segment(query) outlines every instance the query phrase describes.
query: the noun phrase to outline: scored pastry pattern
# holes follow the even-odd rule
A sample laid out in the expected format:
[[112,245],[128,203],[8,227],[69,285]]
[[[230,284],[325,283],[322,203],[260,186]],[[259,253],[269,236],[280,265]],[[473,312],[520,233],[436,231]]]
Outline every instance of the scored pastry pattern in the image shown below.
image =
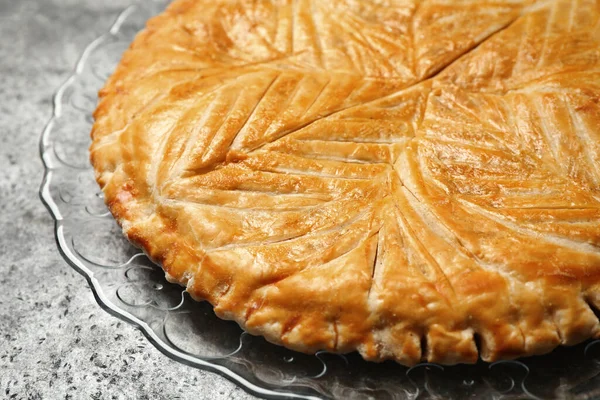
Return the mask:
[[408,366],[423,360],[443,363],[472,362],[548,352],[559,344],[571,344],[599,335],[599,323],[591,308],[599,307],[600,250],[598,103],[599,5],[596,1],[391,1],[386,3],[351,1],[226,1],[204,2],[178,0],[139,34],[100,94],[90,156],[110,209],[128,237],[164,266],[169,278],[186,286],[193,297],[210,300],[219,316],[237,321],[245,329],[296,350],[359,351],[367,360],[393,359]]

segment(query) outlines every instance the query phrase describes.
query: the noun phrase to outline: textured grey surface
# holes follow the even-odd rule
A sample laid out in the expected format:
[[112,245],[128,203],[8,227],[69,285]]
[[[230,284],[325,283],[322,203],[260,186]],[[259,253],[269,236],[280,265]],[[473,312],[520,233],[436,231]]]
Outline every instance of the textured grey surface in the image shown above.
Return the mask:
[[97,305],[85,280],[63,261],[55,245],[51,218],[40,202],[37,194],[42,175],[42,166],[38,156],[38,141],[41,131],[51,114],[51,99],[54,91],[66,79],[80,54],[88,43],[108,28],[116,16],[127,4],[127,0],[0,0],[0,228],[0,255],[2,259],[0,266],[0,398],[140,398],[248,399],[253,397],[220,376],[188,367],[171,360],[157,351],[139,331],[109,315]]

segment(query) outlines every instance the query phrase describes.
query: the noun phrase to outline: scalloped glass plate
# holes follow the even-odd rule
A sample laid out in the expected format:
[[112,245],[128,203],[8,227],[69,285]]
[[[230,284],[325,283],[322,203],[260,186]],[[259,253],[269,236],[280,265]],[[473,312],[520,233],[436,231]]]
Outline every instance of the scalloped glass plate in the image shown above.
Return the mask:
[[599,398],[600,391],[600,341],[589,342],[570,348],[561,348],[550,355],[514,361],[445,367],[424,363],[408,369],[391,362],[379,364],[365,362],[357,354],[341,355],[322,353],[311,355],[296,353],[245,333],[235,323],[217,318],[209,304],[194,302],[179,286],[167,283],[161,269],[148,260],[146,256],[127,242],[105,206],[88,160],[89,134],[98,91],[117,64],[121,55],[148,18],[160,12],[169,3],[164,0],[138,2],[124,10],[107,33],[96,39],[86,48],[72,75],[58,90],[54,99],[54,112],[43,133],[40,144],[45,173],[40,192],[41,198],[55,220],[55,232],[59,250],[70,265],[86,277],[99,305],[111,314],[138,327],[155,346],[167,356],[191,366],[217,372],[254,394],[269,398],[382,398],[405,399],[428,398],[503,398]]

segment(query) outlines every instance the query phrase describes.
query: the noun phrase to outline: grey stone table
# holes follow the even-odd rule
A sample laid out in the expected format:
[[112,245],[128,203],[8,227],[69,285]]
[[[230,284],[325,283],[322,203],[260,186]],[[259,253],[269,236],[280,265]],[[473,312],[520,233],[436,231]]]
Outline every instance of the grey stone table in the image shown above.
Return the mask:
[[59,398],[92,399],[133,398],[247,399],[254,398],[220,376],[183,365],[169,359],[153,347],[139,331],[109,315],[97,305],[84,278],[69,267],[59,254],[54,241],[52,219],[39,200],[37,191],[42,177],[42,167],[38,154],[38,141],[41,131],[51,114],[51,99],[54,91],[66,78],[86,45],[109,27],[115,17],[127,4],[128,0],[0,0],[0,258],[0,398]]

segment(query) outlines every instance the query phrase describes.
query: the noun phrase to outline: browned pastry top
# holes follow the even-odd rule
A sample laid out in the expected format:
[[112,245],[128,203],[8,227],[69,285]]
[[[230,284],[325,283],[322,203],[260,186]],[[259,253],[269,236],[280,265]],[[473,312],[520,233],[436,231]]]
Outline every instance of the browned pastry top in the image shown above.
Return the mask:
[[219,316],[237,321],[245,330],[299,351],[358,351],[368,360],[392,359],[409,366],[422,360],[441,363],[476,362],[478,355],[488,361],[542,353],[600,335],[600,324],[592,309],[600,306],[600,1],[579,0],[531,1],[417,0],[176,0],[139,34],[100,94],[92,135],[91,159],[108,205],[129,239],[162,265],[169,279],[184,285],[195,298],[209,300]]

